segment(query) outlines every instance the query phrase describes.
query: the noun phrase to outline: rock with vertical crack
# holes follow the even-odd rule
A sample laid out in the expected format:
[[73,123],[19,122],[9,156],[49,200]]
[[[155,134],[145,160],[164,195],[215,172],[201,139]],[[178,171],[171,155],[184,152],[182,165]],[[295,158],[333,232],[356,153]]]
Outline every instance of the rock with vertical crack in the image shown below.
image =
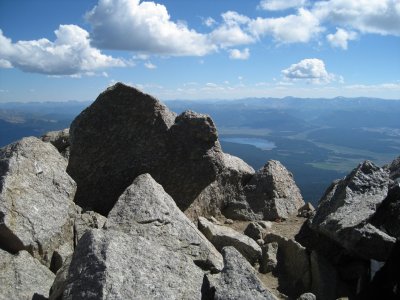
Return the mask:
[[0,249],[0,299],[19,299],[23,300],[38,299],[47,299],[50,288],[54,280],[55,276],[50,270],[41,264],[38,260],[34,258],[26,251],[20,251],[18,254],[14,255]]
[[66,242],[73,240],[73,216],[75,212],[73,200],[76,189],[76,184],[66,172],[66,162],[53,145],[43,142],[35,137],[28,137],[0,149],[0,243],[2,248],[12,253],[22,250],[26,250],[48,267],[50,264],[54,250]]

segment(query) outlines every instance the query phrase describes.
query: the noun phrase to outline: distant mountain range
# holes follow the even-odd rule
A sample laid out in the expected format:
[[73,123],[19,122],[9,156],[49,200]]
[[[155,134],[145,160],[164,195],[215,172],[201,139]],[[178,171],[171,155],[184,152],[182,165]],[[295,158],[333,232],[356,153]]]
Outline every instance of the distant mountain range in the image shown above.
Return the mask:
[[[211,115],[217,126],[224,151],[240,157],[257,169],[263,166],[268,159],[279,160],[293,173],[305,199],[315,203],[333,179],[341,178],[360,162],[367,159],[381,165],[389,162],[400,154],[400,100],[386,100],[371,98],[356,98],[310,99],[287,97],[282,99],[270,98],[251,98],[236,100],[203,100],[195,101],[173,100],[165,102],[170,109],[178,113],[188,109]],[[0,147],[26,136],[39,136],[48,131],[66,128],[71,122],[90,102],[61,102],[0,103]],[[266,148],[259,145],[271,145]]]

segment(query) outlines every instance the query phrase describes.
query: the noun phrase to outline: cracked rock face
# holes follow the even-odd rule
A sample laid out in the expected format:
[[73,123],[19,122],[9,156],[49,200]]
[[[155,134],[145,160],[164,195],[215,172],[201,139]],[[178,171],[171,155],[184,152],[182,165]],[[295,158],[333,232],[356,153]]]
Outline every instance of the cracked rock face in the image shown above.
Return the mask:
[[57,286],[64,287],[63,299],[201,299],[204,274],[209,271],[216,272],[223,268],[222,256],[179,209],[173,200],[149,174],[139,175],[119,198],[114,208],[110,211],[104,230],[91,229],[85,233],[79,241],[66,276],[65,282],[58,282]]
[[222,269],[222,257],[214,247],[176,205],[174,201],[154,179],[148,174],[144,174],[137,177],[134,181],[119,198],[114,208],[110,212],[105,226],[109,229],[113,229],[134,235],[144,236],[149,240],[153,240],[157,243],[173,251],[178,251],[190,255],[195,263],[203,267],[218,270]]
[[54,280],[55,276],[50,270],[41,264],[38,260],[34,258],[26,251],[20,251],[17,255],[13,255],[0,249],[0,299],[47,299],[50,288]]
[[66,242],[73,240],[72,217],[74,213],[74,205],[73,200],[76,188],[76,184],[65,171],[67,163],[52,145],[33,137],[28,137],[0,149],[0,239],[1,247],[11,252],[17,252],[21,250],[26,250],[43,263],[49,267],[54,250]]
[[395,241],[395,238],[380,230],[369,222],[383,201],[387,196],[390,184],[389,173],[385,170],[375,165],[372,162],[366,161],[356,168],[347,176],[343,179],[335,182],[330,186],[321,200],[311,224],[312,229],[332,239],[351,252],[367,259],[372,259],[383,261],[387,258]]

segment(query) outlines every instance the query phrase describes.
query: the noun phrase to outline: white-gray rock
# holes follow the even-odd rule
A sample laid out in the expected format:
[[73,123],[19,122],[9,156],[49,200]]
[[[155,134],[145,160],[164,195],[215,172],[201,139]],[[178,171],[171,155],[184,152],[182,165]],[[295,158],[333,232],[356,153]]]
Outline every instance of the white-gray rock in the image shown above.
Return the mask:
[[261,257],[262,252],[261,248],[254,240],[249,237],[238,232],[228,227],[224,226],[217,225],[210,222],[206,219],[202,217],[199,217],[199,229],[216,248],[221,251],[223,247],[228,246],[232,246],[238,250],[252,265],[258,262]]
[[75,214],[74,225],[74,245],[76,246],[79,240],[87,230],[92,229],[101,229],[105,225],[107,218],[93,211],[89,211],[83,212],[82,209],[77,206],[78,207],[78,211],[76,215]]
[[304,205],[304,202],[299,189],[295,183],[292,175],[279,161],[271,160],[264,167],[257,171],[245,187],[245,191],[246,199],[253,212],[259,217],[256,218],[263,220],[268,220],[285,219],[292,215],[297,214],[299,208]]
[[18,254],[14,255],[0,249],[0,300],[26,300],[47,298],[55,276],[50,270],[41,264],[38,260],[34,258],[26,251],[20,251]]
[[149,240],[144,237],[125,233],[120,231],[92,229],[86,232],[79,242],[74,254],[69,270],[68,278],[63,295],[63,300],[78,299],[161,299],[201,299],[204,272],[193,263],[193,259],[188,255],[180,251],[175,251],[159,244],[156,240]]
[[73,239],[73,225],[74,205],[73,200],[76,189],[76,185],[66,172],[66,162],[53,145],[44,142],[34,137],[28,137],[0,149],[0,239],[1,247],[11,252],[26,250],[43,263],[49,267],[54,250],[66,242]]
[[258,278],[254,269],[234,247],[224,247],[222,250],[222,254],[224,258],[224,268],[220,274],[214,275],[205,275],[208,282],[210,293],[209,295],[210,299],[221,300],[276,300],[276,297],[267,289],[266,289]]
[[262,258],[260,264],[260,272],[262,273],[266,273],[274,271],[276,267],[278,262],[277,261],[278,243],[276,242],[273,242],[265,244],[262,247]]
[[371,162],[365,161],[356,168],[347,176],[343,179],[335,182],[330,186],[321,200],[311,224],[311,228],[316,231],[325,235],[338,243],[343,247],[357,255],[367,259],[375,259],[383,262],[388,256],[395,242],[395,238],[390,236],[377,228],[368,222],[370,218],[374,215],[378,207],[387,196],[390,182],[388,171],[378,167]]
[[132,184],[124,192],[119,198],[113,209],[109,213],[106,227],[134,235],[144,236],[148,240],[152,240],[172,251],[184,253],[191,257],[196,264],[208,269],[219,270],[223,268],[221,255],[214,247],[176,205],[174,201],[154,179],[148,174],[144,174],[137,177]]

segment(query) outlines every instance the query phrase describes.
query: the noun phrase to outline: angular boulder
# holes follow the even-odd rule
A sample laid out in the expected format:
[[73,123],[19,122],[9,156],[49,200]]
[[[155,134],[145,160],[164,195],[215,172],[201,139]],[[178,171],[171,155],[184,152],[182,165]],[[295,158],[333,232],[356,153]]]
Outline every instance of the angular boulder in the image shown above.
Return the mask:
[[69,137],[69,128],[67,128],[62,130],[56,131],[51,131],[46,133],[41,137],[42,141],[47,142],[49,142],[55,146],[60,153],[67,159],[69,158],[69,148],[70,144]]
[[258,217],[258,219],[270,220],[285,219],[292,215],[296,215],[299,208],[305,204],[300,193],[300,191],[293,179],[293,175],[278,161],[270,160],[264,167],[257,171],[245,187],[245,193],[247,202],[252,210]]
[[86,232],[80,240],[76,248],[70,265],[62,299],[66,300],[73,299],[195,299],[201,299],[204,271],[195,265],[191,257],[180,251],[174,251],[161,245],[154,240],[149,240],[145,237],[128,234],[120,231],[92,229]]
[[301,245],[293,239],[289,239],[274,233],[270,233],[265,236],[265,241],[267,244],[276,242],[278,244],[277,259],[277,264],[274,270],[274,272],[279,279],[279,290],[291,297],[295,298],[299,296],[303,293],[311,290],[311,269],[310,258],[306,248]]
[[38,260],[34,258],[26,251],[20,251],[18,254],[14,255],[0,249],[0,299],[47,299],[50,288],[54,280],[55,276],[50,270],[41,264]]
[[76,246],[79,240],[83,235],[86,231],[92,228],[97,229],[101,229],[105,225],[107,218],[93,211],[87,211],[83,212],[82,209],[77,206],[78,208],[78,212],[75,216],[74,221],[74,245]]
[[73,240],[73,223],[72,219],[75,212],[73,200],[76,189],[76,184],[66,172],[66,161],[57,151],[55,147],[34,137],[28,137],[0,149],[0,247],[10,252],[15,253],[21,250],[26,250],[48,267],[50,264],[54,250],[66,242]]
[[200,230],[215,247],[220,251],[226,246],[232,246],[235,248],[253,265],[258,262],[261,257],[262,251],[260,247],[253,239],[234,230],[228,227],[214,224],[203,217],[199,217],[198,225]]
[[395,159],[389,164],[383,167],[389,172],[391,180],[400,180],[400,156]]
[[208,296],[210,299],[229,300],[254,299],[273,300],[277,299],[269,290],[264,287],[262,283],[258,278],[254,269],[234,247],[225,247],[222,249],[222,253],[224,260],[224,268],[220,274],[216,275],[206,275],[206,280],[209,290],[209,294]]
[[110,211],[106,225],[107,229],[118,230],[133,235],[146,237],[146,239],[162,246],[171,251],[183,253],[192,259],[194,263],[203,268],[215,271],[222,270],[222,256],[176,205],[173,199],[164,191],[163,187],[159,184],[148,174],[144,174],[137,177],[119,198],[113,209]]
[[369,161],[365,161],[356,168],[347,176],[343,179],[335,182],[330,186],[321,200],[315,215],[311,223],[311,228],[317,232],[326,236],[336,242],[349,251],[360,257],[367,259],[374,259],[380,261],[386,260],[396,239],[368,222],[376,212],[377,208],[387,196],[390,183],[389,174],[388,172]]

